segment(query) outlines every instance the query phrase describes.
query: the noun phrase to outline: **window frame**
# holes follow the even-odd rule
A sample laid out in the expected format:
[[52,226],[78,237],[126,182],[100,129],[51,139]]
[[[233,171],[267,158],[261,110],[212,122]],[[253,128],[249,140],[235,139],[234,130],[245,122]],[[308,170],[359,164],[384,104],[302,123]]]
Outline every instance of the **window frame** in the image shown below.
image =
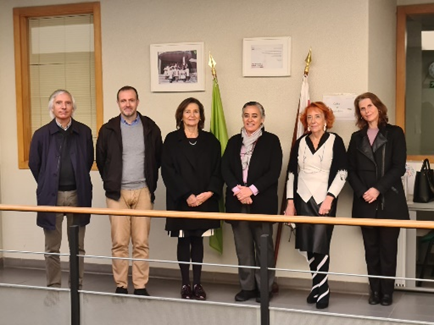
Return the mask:
[[[434,14],[434,4],[424,4],[420,5],[415,5],[397,6],[396,49],[396,93],[395,97],[396,101],[396,107],[395,116],[396,124],[402,128],[405,133],[406,117],[406,43],[407,45],[406,36],[406,24],[407,16],[421,14]],[[432,162],[434,162],[434,155],[407,155],[407,160],[414,161],[423,161],[426,157]]]
[[17,129],[18,151],[18,169],[28,169],[28,164],[30,144],[32,135],[31,129],[30,112],[31,108],[30,85],[29,46],[29,19],[35,17],[56,16],[60,16],[82,14],[93,14],[94,34],[95,76],[96,120],[97,132],[103,123],[103,98],[102,75],[102,54],[101,31],[101,15],[99,2],[90,2],[86,3],[25,7],[13,9],[14,39],[15,61]]

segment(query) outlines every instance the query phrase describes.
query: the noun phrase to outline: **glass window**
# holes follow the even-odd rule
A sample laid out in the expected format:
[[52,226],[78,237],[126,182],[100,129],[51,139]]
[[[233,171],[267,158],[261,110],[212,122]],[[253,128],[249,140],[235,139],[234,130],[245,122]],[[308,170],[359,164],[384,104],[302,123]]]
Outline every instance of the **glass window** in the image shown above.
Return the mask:
[[19,168],[27,168],[29,145],[34,131],[50,121],[47,105],[49,97],[54,90],[61,88],[71,92],[77,102],[77,109],[74,115],[75,119],[87,125],[92,129],[94,140],[96,140],[98,128],[102,125],[102,93],[99,3],[23,8],[14,8],[15,34],[15,46],[16,56],[20,59],[16,64],[17,86],[17,101],[19,161]]
[[406,136],[408,160],[422,160],[427,157],[434,159],[434,128],[432,124],[434,118],[434,5],[398,6],[397,29],[397,77],[396,100],[396,123],[405,129]]

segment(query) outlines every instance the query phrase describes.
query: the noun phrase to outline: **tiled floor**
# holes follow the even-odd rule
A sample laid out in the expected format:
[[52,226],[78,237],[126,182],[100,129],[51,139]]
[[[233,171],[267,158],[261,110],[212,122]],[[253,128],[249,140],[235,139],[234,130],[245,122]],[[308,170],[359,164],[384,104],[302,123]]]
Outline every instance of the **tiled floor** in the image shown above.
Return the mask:
[[[346,294],[331,292],[330,307],[320,312],[329,313],[377,317],[397,320],[396,324],[399,319],[419,322],[423,324],[434,324],[434,293],[427,293],[400,291],[395,291],[393,305],[386,307],[380,305],[370,306],[367,302],[367,295],[355,294]],[[0,272],[0,283],[17,284],[35,286],[45,286],[45,271],[38,269],[12,268],[2,268]],[[273,298],[270,303],[271,307],[305,311],[317,311],[314,305],[308,305],[305,301],[307,291],[282,289]],[[171,280],[152,277],[147,287],[152,296],[172,298],[179,298],[180,285],[179,280]],[[234,303],[234,295],[239,290],[237,286],[205,283],[204,287],[208,295],[208,301]],[[83,290],[114,293],[115,286],[111,274],[86,274]],[[66,272],[63,276],[64,288],[68,284]],[[252,300],[244,304],[258,305]],[[134,290],[129,288],[130,293]]]

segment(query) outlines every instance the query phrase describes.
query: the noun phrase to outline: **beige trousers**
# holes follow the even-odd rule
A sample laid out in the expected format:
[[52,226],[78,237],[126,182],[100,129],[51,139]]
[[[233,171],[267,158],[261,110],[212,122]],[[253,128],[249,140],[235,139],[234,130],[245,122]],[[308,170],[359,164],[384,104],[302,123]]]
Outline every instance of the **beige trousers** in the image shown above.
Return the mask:
[[[150,217],[118,216],[110,216],[112,244],[112,257],[129,257],[129,244],[131,239],[132,247],[132,258],[147,259],[149,256],[149,247],[148,240],[151,220]],[[107,198],[107,207],[111,209],[124,209],[147,210],[152,210],[153,206],[148,188],[133,190],[121,190],[121,198],[117,201]],[[135,290],[145,288],[149,278],[149,266],[148,262],[140,261],[133,261],[132,266],[132,279]],[[113,277],[117,287],[121,287],[128,288],[128,280],[129,260],[112,260]]]
[[[56,230],[50,230],[44,229],[45,239],[45,251],[48,253],[55,253],[59,254],[62,240],[62,226],[64,215],[62,214],[56,214]],[[46,267],[46,271],[47,287],[61,287],[61,274],[60,257],[57,255],[45,255]],[[77,195],[76,191],[59,191],[58,193],[57,206],[77,206]],[[79,255],[85,255],[84,245],[85,227],[79,227]],[[68,238],[69,240],[69,227],[78,224],[79,215],[74,216],[73,214],[66,214],[67,220]],[[83,258],[79,258],[79,287],[81,290],[84,271],[84,263]]]

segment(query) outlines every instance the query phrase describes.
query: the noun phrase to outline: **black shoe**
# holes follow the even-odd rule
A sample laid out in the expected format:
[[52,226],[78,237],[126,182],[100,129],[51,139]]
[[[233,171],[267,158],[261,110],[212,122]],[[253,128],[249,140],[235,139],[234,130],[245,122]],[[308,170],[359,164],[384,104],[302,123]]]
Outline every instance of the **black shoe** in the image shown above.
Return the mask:
[[317,303],[318,294],[318,290],[315,290],[311,291],[306,300],[308,304],[313,304]]
[[371,292],[370,296],[368,300],[368,303],[371,305],[375,305],[379,304],[381,300],[380,295],[380,293],[378,292]]
[[121,287],[117,287],[115,293],[118,294],[128,294],[128,292],[127,288]]
[[319,309],[324,309],[328,307],[329,305],[329,303],[328,298],[327,300],[323,300],[316,302],[316,308]]
[[135,289],[134,292],[135,295],[147,296],[151,296],[150,295],[147,290],[146,288],[141,288],[143,289]]
[[390,306],[393,302],[393,300],[392,295],[388,294],[384,294],[381,300],[381,305],[386,306]]
[[321,294],[317,297],[316,306],[317,309],[324,309],[328,307],[329,305],[330,292],[328,291],[327,295]]
[[[260,293],[259,292],[256,298],[256,302],[260,303],[261,301]],[[273,294],[271,290],[269,293],[269,299],[270,301],[273,296]]]
[[206,300],[206,294],[203,288],[200,284],[195,284],[193,288],[193,295],[196,300]]
[[181,289],[181,298],[184,299],[191,299],[193,294],[191,288],[191,287],[188,283],[187,285],[183,285]]
[[256,297],[257,293],[257,291],[255,290],[241,290],[241,291],[237,293],[235,297],[235,301],[246,301],[255,297]]

